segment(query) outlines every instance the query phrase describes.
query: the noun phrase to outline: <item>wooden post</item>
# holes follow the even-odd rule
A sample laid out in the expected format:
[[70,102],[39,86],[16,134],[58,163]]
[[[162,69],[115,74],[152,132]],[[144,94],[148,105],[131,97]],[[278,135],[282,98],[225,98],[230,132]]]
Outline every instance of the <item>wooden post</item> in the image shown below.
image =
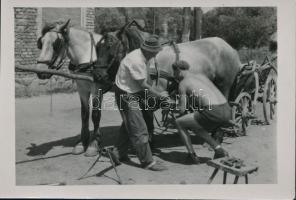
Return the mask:
[[201,39],[202,35],[202,11],[200,7],[195,7],[194,10],[194,39],[196,40]]
[[167,19],[164,19],[162,25],[162,35],[164,38],[168,38],[168,23]]
[[153,34],[155,34],[156,20],[155,12],[155,8],[152,8],[153,18]]
[[190,18],[191,8],[189,7],[184,7],[183,10],[183,27],[182,38],[182,42],[186,42],[189,41],[190,31]]

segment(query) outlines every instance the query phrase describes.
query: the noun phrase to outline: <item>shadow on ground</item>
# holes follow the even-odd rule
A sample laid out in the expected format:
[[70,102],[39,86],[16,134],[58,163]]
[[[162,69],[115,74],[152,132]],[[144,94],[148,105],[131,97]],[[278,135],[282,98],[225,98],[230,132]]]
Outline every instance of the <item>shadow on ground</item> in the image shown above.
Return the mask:
[[[159,151],[155,151],[154,154],[155,155],[160,158],[166,161],[173,163],[183,164],[186,165],[190,165],[194,164],[190,158],[189,158],[187,153],[185,152],[178,151],[162,152],[160,149]],[[199,157],[200,161],[200,164],[206,163],[208,161],[212,159],[208,157]]]
[[[161,134],[156,134],[153,136],[154,146],[160,148],[170,148],[180,146],[184,147],[184,145],[178,133],[171,132],[168,134],[165,133]],[[193,144],[203,144],[203,140],[199,137],[195,135],[190,137]]]
[[[27,147],[29,151],[26,155],[31,156],[45,155],[52,149],[59,146],[64,147],[74,147],[77,142],[79,139],[80,135],[70,137],[61,139],[60,140],[52,141],[38,145],[31,143],[31,146]],[[180,146],[184,146],[181,140],[179,135],[176,133],[173,133],[169,134],[157,134],[153,136],[154,141],[154,146],[157,148],[170,148]],[[101,132],[103,135],[103,146],[109,146],[114,145],[119,130],[119,126],[106,126],[108,127],[103,127],[101,128]],[[204,142],[199,137],[195,136],[193,137],[192,138],[192,143],[195,144],[201,144]],[[91,130],[91,134],[93,133]]]
[[[55,147],[59,146],[64,147],[74,147],[80,137],[80,135],[70,137],[61,139],[60,140],[52,141],[38,145],[31,143],[31,146],[27,147],[26,149],[30,150],[27,154],[28,156],[32,156],[45,155],[52,149]],[[114,139],[116,136],[118,132],[119,128],[119,126],[109,126],[107,127],[103,127],[102,126],[101,131],[103,135],[103,145],[106,146],[113,145],[114,143]],[[93,133],[93,131],[91,131],[91,136]]]
[[64,138],[60,140],[53,141],[46,143],[42,143],[44,144],[37,145],[33,143],[30,144],[32,145],[26,148],[27,149],[30,151],[26,154],[29,156],[32,156],[45,155],[53,148],[59,146],[67,147],[71,147],[75,145],[79,137],[80,136],[74,136],[72,137]]

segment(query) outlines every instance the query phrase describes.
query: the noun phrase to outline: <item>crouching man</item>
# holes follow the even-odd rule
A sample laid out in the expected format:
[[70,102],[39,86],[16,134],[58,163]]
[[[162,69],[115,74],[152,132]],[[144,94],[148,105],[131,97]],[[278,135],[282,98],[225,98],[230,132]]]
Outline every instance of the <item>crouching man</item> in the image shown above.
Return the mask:
[[191,106],[196,112],[184,115],[176,120],[176,124],[183,142],[184,142],[189,153],[189,157],[193,163],[197,164],[201,163],[193,148],[188,130],[191,130],[207,142],[215,151],[214,159],[228,156],[228,153],[222,148],[220,144],[209,135],[209,132],[212,132],[219,127],[231,120],[231,108],[223,95],[207,77],[201,74],[193,74],[189,72],[189,64],[184,61],[178,61],[173,64],[174,76],[180,81],[179,86],[180,100],[178,110],[179,108],[181,114],[185,113],[187,107],[186,104],[191,101]]

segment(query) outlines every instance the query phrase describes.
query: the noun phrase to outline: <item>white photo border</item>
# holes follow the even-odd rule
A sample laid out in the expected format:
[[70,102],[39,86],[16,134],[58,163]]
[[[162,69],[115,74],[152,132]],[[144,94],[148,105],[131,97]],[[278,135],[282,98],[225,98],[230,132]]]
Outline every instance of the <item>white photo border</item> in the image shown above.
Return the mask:
[[[29,198],[58,198],[127,198],[131,199],[140,198],[163,198],[180,199],[184,198],[213,199],[246,199],[255,198],[259,199],[263,198],[274,199],[290,199],[294,198],[295,186],[295,2],[291,0],[283,0],[279,1],[271,0],[242,0],[238,1],[234,0],[200,0],[196,1],[188,0],[177,1],[163,0],[162,1],[152,0],[143,2],[134,0],[102,0],[98,1],[92,0],[85,1],[75,0],[25,0],[2,0],[1,4],[1,61],[0,80],[1,98],[0,103],[1,107],[0,118],[0,122],[1,126],[0,135],[2,139],[0,143],[0,197]],[[270,7],[277,7],[278,25],[278,73],[278,106],[277,143],[277,154],[278,184],[225,185],[131,185],[113,186],[105,185],[77,186],[16,186],[15,171],[15,111],[14,78],[14,7],[187,7],[185,6],[204,7],[220,7],[224,6],[243,7],[255,6]],[[194,175],[198,178],[198,174]]]

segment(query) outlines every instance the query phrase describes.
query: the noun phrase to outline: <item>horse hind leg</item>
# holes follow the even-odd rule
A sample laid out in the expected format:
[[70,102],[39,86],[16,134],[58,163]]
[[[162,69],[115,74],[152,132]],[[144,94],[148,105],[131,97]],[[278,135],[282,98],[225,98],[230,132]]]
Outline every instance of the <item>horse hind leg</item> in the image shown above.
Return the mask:
[[89,128],[89,113],[90,115],[89,108],[89,104],[85,102],[81,102],[81,114],[82,122],[81,135],[81,139],[85,150],[87,149],[89,142],[90,135]]

